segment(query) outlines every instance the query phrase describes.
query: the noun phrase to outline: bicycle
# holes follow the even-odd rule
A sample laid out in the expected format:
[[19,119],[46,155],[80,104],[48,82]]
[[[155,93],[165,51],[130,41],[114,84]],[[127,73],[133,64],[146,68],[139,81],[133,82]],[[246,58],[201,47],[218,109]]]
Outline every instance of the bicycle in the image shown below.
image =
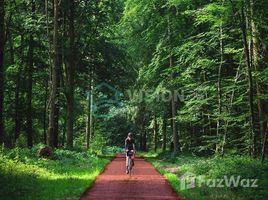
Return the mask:
[[131,151],[127,151],[128,162],[127,167],[128,173],[130,177],[131,175],[131,174],[133,166],[133,159],[132,158],[134,154],[134,152],[132,149]]

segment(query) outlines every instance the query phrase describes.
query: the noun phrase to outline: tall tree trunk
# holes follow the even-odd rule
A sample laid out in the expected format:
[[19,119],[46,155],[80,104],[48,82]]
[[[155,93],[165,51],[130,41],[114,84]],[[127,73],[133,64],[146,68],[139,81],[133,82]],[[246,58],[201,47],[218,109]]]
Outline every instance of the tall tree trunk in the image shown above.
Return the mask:
[[72,149],[73,145],[73,136],[74,116],[74,87],[75,67],[75,46],[74,19],[74,13],[75,5],[74,0],[69,0],[69,10],[70,14],[69,19],[69,41],[70,39],[69,50],[70,54],[69,54],[68,58],[67,75],[67,126],[67,147]]
[[4,97],[4,61],[3,63],[4,55],[4,31],[4,0],[0,0],[0,145],[2,145],[4,137],[4,115],[3,117],[4,109],[3,105]]
[[[224,59],[224,53],[223,36],[223,25],[221,21],[220,30],[220,42],[219,40],[220,46],[220,64],[218,68],[218,79],[217,83],[218,97],[218,109],[219,115],[217,121],[217,135],[220,140],[219,144],[217,144],[216,152],[218,152],[220,147],[221,151],[222,149],[223,143],[222,139],[223,141],[222,135],[220,130],[221,124],[222,105],[222,71],[222,67]],[[222,21],[222,18],[221,19]]]
[[[261,58],[259,51],[258,30],[257,25],[256,25],[254,16],[255,12],[254,5],[254,1],[252,0],[250,0],[251,14],[251,22],[252,42],[252,64],[255,69],[257,72],[261,72],[262,70],[262,68],[260,62],[260,56]],[[264,138],[265,132],[264,112],[264,103],[261,99],[257,98],[257,102],[258,114],[259,122],[260,128],[259,126],[261,138]],[[262,96],[262,90],[263,86],[257,79],[256,82],[256,90],[258,98],[261,94]]]
[[54,0],[54,21],[53,42],[53,65],[50,73],[51,73],[50,95],[49,110],[49,122],[47,138],[47,145],[51,147],[54,147],[54,134],[56,130],[56,106],[58,99],[57,100],[58,94],[58,86],[57,81],[59,78],[59,74],[58,74],[60,66],[59,62],[59,49],[58,38],[59,34],[58,25],[58,14],[59,4],[58,0]]
[[61,140],[62,144],[61,142],[63,148],[65,144],[66,134],[66,128],[67,120],[68,119],[64,118],[63,131],[62,138],[62,142]]
[[141,106],[141,111],[140,111],[142,114],[141,128],[140,141],[140,146],[141,150],[145,151],[146,149],[146,141],[143,140],[146,140],[146,132],[145,134],[146,130],[146,107],[145,103],[143,103],[141,104],[142,108]]
[[58,48],[58,59],[59,59],[57,71],[57,77],[56,81],[57,87],[56,101],[55,106],[55,118],[54,116],[55,122],[55,127],[53,135],[54,137],[53,141],[54,143],[54,147],[58,147],[59,141],[59,126],[60,108],[60,104],[59,97],[60,99],[59,89],[61,85],[60,85],[62,81],[62,71],[61,71],[63,64],[63,51]]
[[143,131],[143,141],[142,139],[143,143],[143,150],[146,151],[147,149],[147,134],[146,127]]
[[[49,137],[47,132],[47,120],[48,119],[49,122],[49,117],[47,119],[47,115],[49,116],[50,97],[48,93],[50,92],[51,88],[47,87],[50,85],[52,69],[52,51],[49,28],[49,16],[48,11],[49,3],[48,1],[50,0],[45,0],[45,6],[46,24],[46,31],[48,43],[49,44],[48,51],[48,56],[49,66],[50,76],[46,82],[45,103],[45,107],[43,119],[43,130],[44,144],[48,144]],[[49,99],[47,102],[48,97]]]
[[[223,49],[222,32],[222,25],[220,28],[220,49],[221,55],[220,64],[218,68],[218,79],[217,83],[218,97],[218,111],[219,115],[217,121],[217,126],[216,130],[218,138],[220,138],[220,129],[221,121],[220,119],[222,111],[222,99],[221,82],[221,73],[223,58]],[[216,152],[218,152],[221,145],[219,144],[217,144]]]
[[[21,79],[21,68],[20,66],[16,75],[15,88],[15,110],[14,117],[15,121],[14,134],[14,144],[19,136],[21,127],[21,122],[20,115],[21,117],[20,111],[21,107],[20,106],[20,97]],[[15,63],[14,55],[13,40],[11,32],[10,34],[10,29],[7,29],[9,38],[10,59],[12,65],[13,64]],[[21,36],[21,55],[23,55],[23,36]],[[23,60],[22,58],[21,60]]]
[[250,147],[250,151],[253,156],[255,156],[256,150],[256,137],[254,129],[254,121],[255,123],[254,114],[254,95],[253,84],[252,71],[250,55],[249,49],[247,36],[247,32],[246,21],[244,3],[241,8],[241,28],[243,40],[245,57],[246,59],[247,71],[248,79],[249,99],[248,98],[249,103],[249,107],[250,121],[249,119],[250,127],[250,136],[251,142]]
[[87,117],[86,134],[86,147],[89,148],[90,144],[91,140],[92,142],[93,132],[93,99],[93,71],[91,68],[90,73],[89,81],[89,85],[90,93],[89,91],[88,96],[87,103],[88,101],[87,110]]
[[173,152],[175,156],[179,151],[179,144],[178,140],[179,141],[177,129],[176,116],[176,105],[174,92],[172,91],[171,109],[172,109],[172,122],[173,138],[173,146],[174,144]]
[[163,126],[162,130],[163,136],[162,151],[166,151],[166,146],[167,132],[167,121],[166,116],[164,116],[163,121]]
[[139,144],[140,150],[143,150],[143,131],[144,130],[140,131],[139,140]]
[[60,84],[61,80],[60,77],[61,69],[60,71],[60,66],[62,66],[62,55],[59,51],[58,58],[59,56],[59,68],[57,70],[57,78],[56,82],[57,86],[57,90],[55,106],[55,113],[54,117],[55,123],[54,134],[53,132],[54,140],[53,138],[54,145],[52,146],[57,147],[58,147],[59,141],[59,122],[60,110],[59,93]]
[[[15,100],[15,128],[14,139],[15,143],[19,136],[21,131],[21,118],[22,114],[21,112],[22,108],[21,95],[22,91],[21,93],[21,73],[23,70],[24,60],[23,55],[20,62],[21,66],[20,66],[16,76],[16,83]],[[24,46],[23,48],[24,42],[24,36],[25,35],[21,34],[21,39],[20,52],[22,56],[23,54]]]
[[267,135],[268,133],[268,123],[267,121],[266,130],[267,131],[265,131],[263,140],[262,147],[261,157],[262,163],[264,162],[266,150]]
[[158,127],[156,114],[154,114],[154,149],[155,153],[157,150],[158,136]]
[[[88,91],[87,98],[87,111],[86,115],[87,113],[86,120],[86,130],[85,134],[86,142],[86,148],[89,149],[90,143],[90,120],[91,104],[91,95]],[[89,83],[90,81],[89,88],[91,88],[91,80],[90,79]]]
[[[90,106],[89,121],[89,138],[90,142],[92,142],[93,136],[93,104],[94,98],[93,93],[94,85],[93,78],[92,76],[91,85],[91,89],[90,102]],[[93,74],[92,75],[93,77]]]
[[16,78],[16,83],[15,100],[15,132],[14,137],[15,143],[18,138],[21,130],[21,106],[20,99],[21,77],[20,79],[21,75],[21,70],[19,70]]
[[[173,146],[174,144],[173,152],[175,156],[179,151],[179,140],[177,128],[176,117],[177,110],[176,101],[175,92],[173,91],[171,91],[172,98],[171,99],[171,115],[172,121],[173,139]],[[169,44],[171,45],[171,33],[170,18],[168,18],[168,34]],[[171,68],[173,67],[173,63],[172,52],[171,46],[170,47],[169,64],[169,68]],[[172,71],[171,75],[171,79],[175,78],[174,77],[174,73]]]
[[47,129],[46,131],[47,125],[47,106],[48,90],[48,80],[46,80],[45,87],[45,94],[44,101],[43,116],[43,134],[44,144],[47,144]]
[[[27,144],[30,149],[33,145],[33,139],[32,120],[32,95],[33,69],[34,61],[33,63],[34,57],[34,40],[33,31],[32,29],[29,38],[28,60],[27,77],[27,89],[26,114],[26,124],[27,140]],[[31,3],[32,20],[34,20],[35,10],[35,2],[36,1],[32,0]]]

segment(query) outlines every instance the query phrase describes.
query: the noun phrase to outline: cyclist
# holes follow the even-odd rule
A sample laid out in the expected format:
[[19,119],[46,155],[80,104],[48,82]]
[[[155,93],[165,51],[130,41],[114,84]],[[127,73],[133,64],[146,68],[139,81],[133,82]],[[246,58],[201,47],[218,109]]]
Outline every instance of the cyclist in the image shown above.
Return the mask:
[[129,155],[133,155],[131,157],[133,166],[134,166],[134,162],[135,146],[135,142],[133,137],[133,133],[130,132],[125,140],[125,144],[126,158],[126,173],[128,174],[129,172],[128,167],[128,163]]

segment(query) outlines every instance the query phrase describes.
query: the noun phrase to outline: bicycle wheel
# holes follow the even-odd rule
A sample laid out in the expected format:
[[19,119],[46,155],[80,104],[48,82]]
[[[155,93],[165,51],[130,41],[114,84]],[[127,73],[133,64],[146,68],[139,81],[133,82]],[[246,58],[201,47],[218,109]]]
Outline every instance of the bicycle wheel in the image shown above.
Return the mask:
[[128,161],[128,168],[129,174],[131,177],[132,165],[132,160],[129,156]]

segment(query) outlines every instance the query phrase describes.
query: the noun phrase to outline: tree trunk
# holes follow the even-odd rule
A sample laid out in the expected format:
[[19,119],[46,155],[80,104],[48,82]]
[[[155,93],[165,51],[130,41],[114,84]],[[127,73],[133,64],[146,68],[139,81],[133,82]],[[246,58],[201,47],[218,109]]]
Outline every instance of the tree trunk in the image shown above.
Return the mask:
[[[16,143],[16,141],[19,136],[21,128],[21,121],[20,117],[21,115],[20,111],[21,107],[20,102],[20,97],[21,79],[21,68],[20,66],[16,75],[15,88],[15,110],[14,117],[15,121],[14,134],[14,143]],[[10,56],[10,60],[13,65],[15,62],[14,55],[13,40],[11,32],[10,34],[10,29],[8,29],[9,42]],[[23,51],[23,36],[21,36],[21,54]]]
[[88,103],[87,118],[86,135],[86,145],[88,149],[90,145],[91,140],[92,142],[93,132],[93,99],[93,72],[91,69],[90,73],[89,82],[89,86],[90,92],[88,94],[88,100],[87,98]]
[[164,116],[163,121],[163,130],[162,128],[163,136],[162,151],[166,151],[166,145],[167,131],[167,121],[166,116]]
[[43,120],[43,134],[44,144],[47,144],[47,129],[46,131],[47,123],[47,106],[48,90],[48,80],[46,80],[45,87],[45,94],[44,101]]
[[[22,108],[21,95],[19,94],[23,93],[21,91],[21,73],[24,69],[23,70],[24,61],[23,57],[20,62],[21,66],[18,71],[16,77],[16,83],[15,100],[15,128],[14,139],[15,143],[19,136],[21,131],[21,118],[22,114],[21,112]],[[24,42],[24,37],[22,33],[21,37],[21,41],[20,50],[21,55],[23,55],[23,54],[24,46],[23,48]],[[13,46],[12,44],[11,46]]]
[[216,145],[216,153],[220,150],[218,149],[222,149],[221,147],[222,145],[220,128],[221,124],[222,105],[222,88],[221,84],[222,80],[221,73],[222,73],[223,57],[224,52],[223,39],[223,30],[222,23],[221,21],[220,32],[220,64],[218,68],[218,79],[217,83],[218,97],[218,108],[219,116],[218,114],[217,124],[216,133],[218,138],[220,138],[220,142]]
[[[172,98],[171,99],[171,115],[172,121],[173,139],[173,146],[174,144],[173,152],[175,156],[179,151],[179,141],[177,128],[176,119],[177,108],[176,103],[175,95],[174,91],[171,91]],[[170,20],[168,17],[168,32],[169,44],[171,45],[171,31],[170,24]],[[169,68],[172,68],[173,66],[173,62],[171,46],[170,46],[169,64]],[[174,73],[172,71],[171,75],[171,79],[175,78],[174,77]]]
[[264,162],[266,150],[267,135],[268,133],[268,123],[267,121],[266,130],[264,136],[263,142],[262,145],[262,151],[261,156],[262,164]]
[[62,56],[62,51],[59,51],[58,54],[59,62],[58,66],[59,66],[57,70],[57,78],[56,82],[57,86],[57,91],[55,107],[55,118],[54,116],[55,121],[55,125],[54,134],[53,132],[54,137],[53,141],[54,143],[54,147],[58,147],[59,141],[59,126],[60,108],[59,95],[59,91],[58,91],[60,87],[61,79],[61,73],[62,75],[61,67],[63,64],[62,60],[63,54]]
[[158,136],[158,127],[156,115],[154,115],[154,149],[155,153],[157,150]]
[[144,143],[147,143],[143,140],[146,140],[146,132],[145,134],[146,130],[146,108],[145,103],[142,103],[141,106],[142,106],[140,111],[142,114],[141,128],[140,141],[140,149],[144,151],[146,150],[146,144]]
[[248,44],[247,34],[246,21],[245,14],[244,5],[242,5],[241,10],[241,17],[242,15],[241,24],[241,28],[243,40],[245,57],[246,57],[247,72],[248,76],[249,97],[248,102],[249,100],[249,107],[250,121],[249,119],[250,127],[250,140],[251,138],[250,153],[253,155],[251,156],[255,156],[256,150],[256,137],[254,129],[254,121],[255,123],[254,114],[254,93],[253,86],[252,69],[251,65],[250,54]]
[[53,43],[53,65],[50,73],[51,73],[50,95],[49,110],[49,122],[47,138],[47,142],[48,146],[53,147],[54,147],[54,135],[57,128],[56,119],[56,108],[58,100],[57,98],[58,96],[58,84],[59,74],[58,74],[60,66],[59,61],[59,53],[58,34],[59,36],[58,29],[58,14],[59,4],[58,0],[54,0],[54,22]]
[[[33,139],[32,120],[32,88],[33,78],[34,52],[34,40],[33,31],[32,29],[29,38],[28,60],[27,77],[27,88],[26,113],[26,124],[27,140],[27,144],[29,148],[32,148],[33,144]],[[32,0],[31,3],[32,20],[34,20],[35,10],[35,2]]]
[[70,14],[69,19],[69,40],[70,38],[69,51],[70,53],[68,57],[67,73],[67,124],[67,147],[69,148],[73,148],[73,136],[74,116],[74,89],[75,65],[75,46],[74,39],[75,41],[74,24],[74,13],[75,5],[74,0],[69,0],[69,10]]
[[[260,58],[261,56],[259,52],[258,30],[255,22],[254,15],[254,4],[253,0],[250,0],[251,14],[251,21],[252,43],[252,66],[257,72],[261,72],[262,70],[262,68],[260,62]],[[259,126],[261,138],[264,138],[265,132],[264,112],[264,103],[262,99],[257,98],[257,102],[258,114],[259,122],[260,128]],[[257,79],[256,81],[256,89],[257,95],[258,97],[263,94],[262,90],[263,86]]]
[[14,141],[16,142],[17,138],[18,139],[21,129],[21,112],[20,95],[20,91],[21,85],[20,87],[21,81],[21,70],[19,70],[16,78],[16,83],[15,100],[15,128]]
[[93,137],[93,103],[94,99],[93,92],[94,87],[93,84],[93,76],[92,79],[91,88],[90,103],[90,111],[89,115],[90,119],[89,117],[90,122],[89,133],[89,138],[90,142],[92,141]]
[[93,87],[91,78],[90,76],[89,86],[90,92],[88,93],[87,102],[87,118],[86,135],[86,141],[87,149],[89,148],[90,144],[91,137],[92,133],[92,115],[91,117],[92,112],[91,111],[92,105],[93,93],[92,95]]
[[60,96],[59,91],[61,80],[61,76],[59,75],[63,72],[61,72],[62,60],[62,54],[58,46],[58,61],[59,59],[57,71],[56,85],[57,91],[56,95],[55,108],[55,113],[54,117],[55,125],[53,136],[54,136],[53,143],[54,141],[54,147],[58,147],[59,141],[59,126],[60,108]]
[[[86,148],[89,149],[90,143],[90,118],[91,102],[91,95],[88,91],[87,98],[87,109],[86,124],[86,136],[85,134],[86,142]],[[91,86],[91,82],[89,85],[89,89],[91,87],[90,84]]]
[[176,104],[174,94],[174,92],[172,92],[172,103],[171,101],[172,107],[172,120],[173,136],[173,146],[174,144],[173,152],[175,156],[179,151],[179,145],[178,141],[179,141],[177,129],[176,118]]
[[61,131],[63,132],[62,135],[62,141],[61,142],[63,148],[65,144],[66,134],[66,128],[67,120],[68,119],[64,118],[63,130]]
[[143,131],[140,131],[139,140],[139,144],[140,150],[143,150]]
[[3,63],[4,55],[4,31],[4,0],[0,0],[0,145],[2,145],[4,137],[4,115],[3,117],[4,109],[3,105],[4,97],[4,61]]
[[147,149],[147,134],[146,127],[143,131],[143,150],[146,151]]
[[[48,93],[50,92],[51,88],[48,88],[49,84],[50,85],[52,69],[52,58],[51,60],[52,55],[51,44],[49,28],[49,19],[48,8],[49,0],[45,0],[45,6],[46,24],[46,30],[47,38],[49,46],[48,51],[48,58],[49,64],[50,76],[46,82],[45,103],[45,107],[43,119],[43,129],[44,144],[48,145],[48,139],[49,137],[46,128],[47,130],[47,120],[48,119],[49,122],[49,117],[47,118],[47,115],[49,116],[50,97]],[[48,97],[49,99],[47,102]]]

